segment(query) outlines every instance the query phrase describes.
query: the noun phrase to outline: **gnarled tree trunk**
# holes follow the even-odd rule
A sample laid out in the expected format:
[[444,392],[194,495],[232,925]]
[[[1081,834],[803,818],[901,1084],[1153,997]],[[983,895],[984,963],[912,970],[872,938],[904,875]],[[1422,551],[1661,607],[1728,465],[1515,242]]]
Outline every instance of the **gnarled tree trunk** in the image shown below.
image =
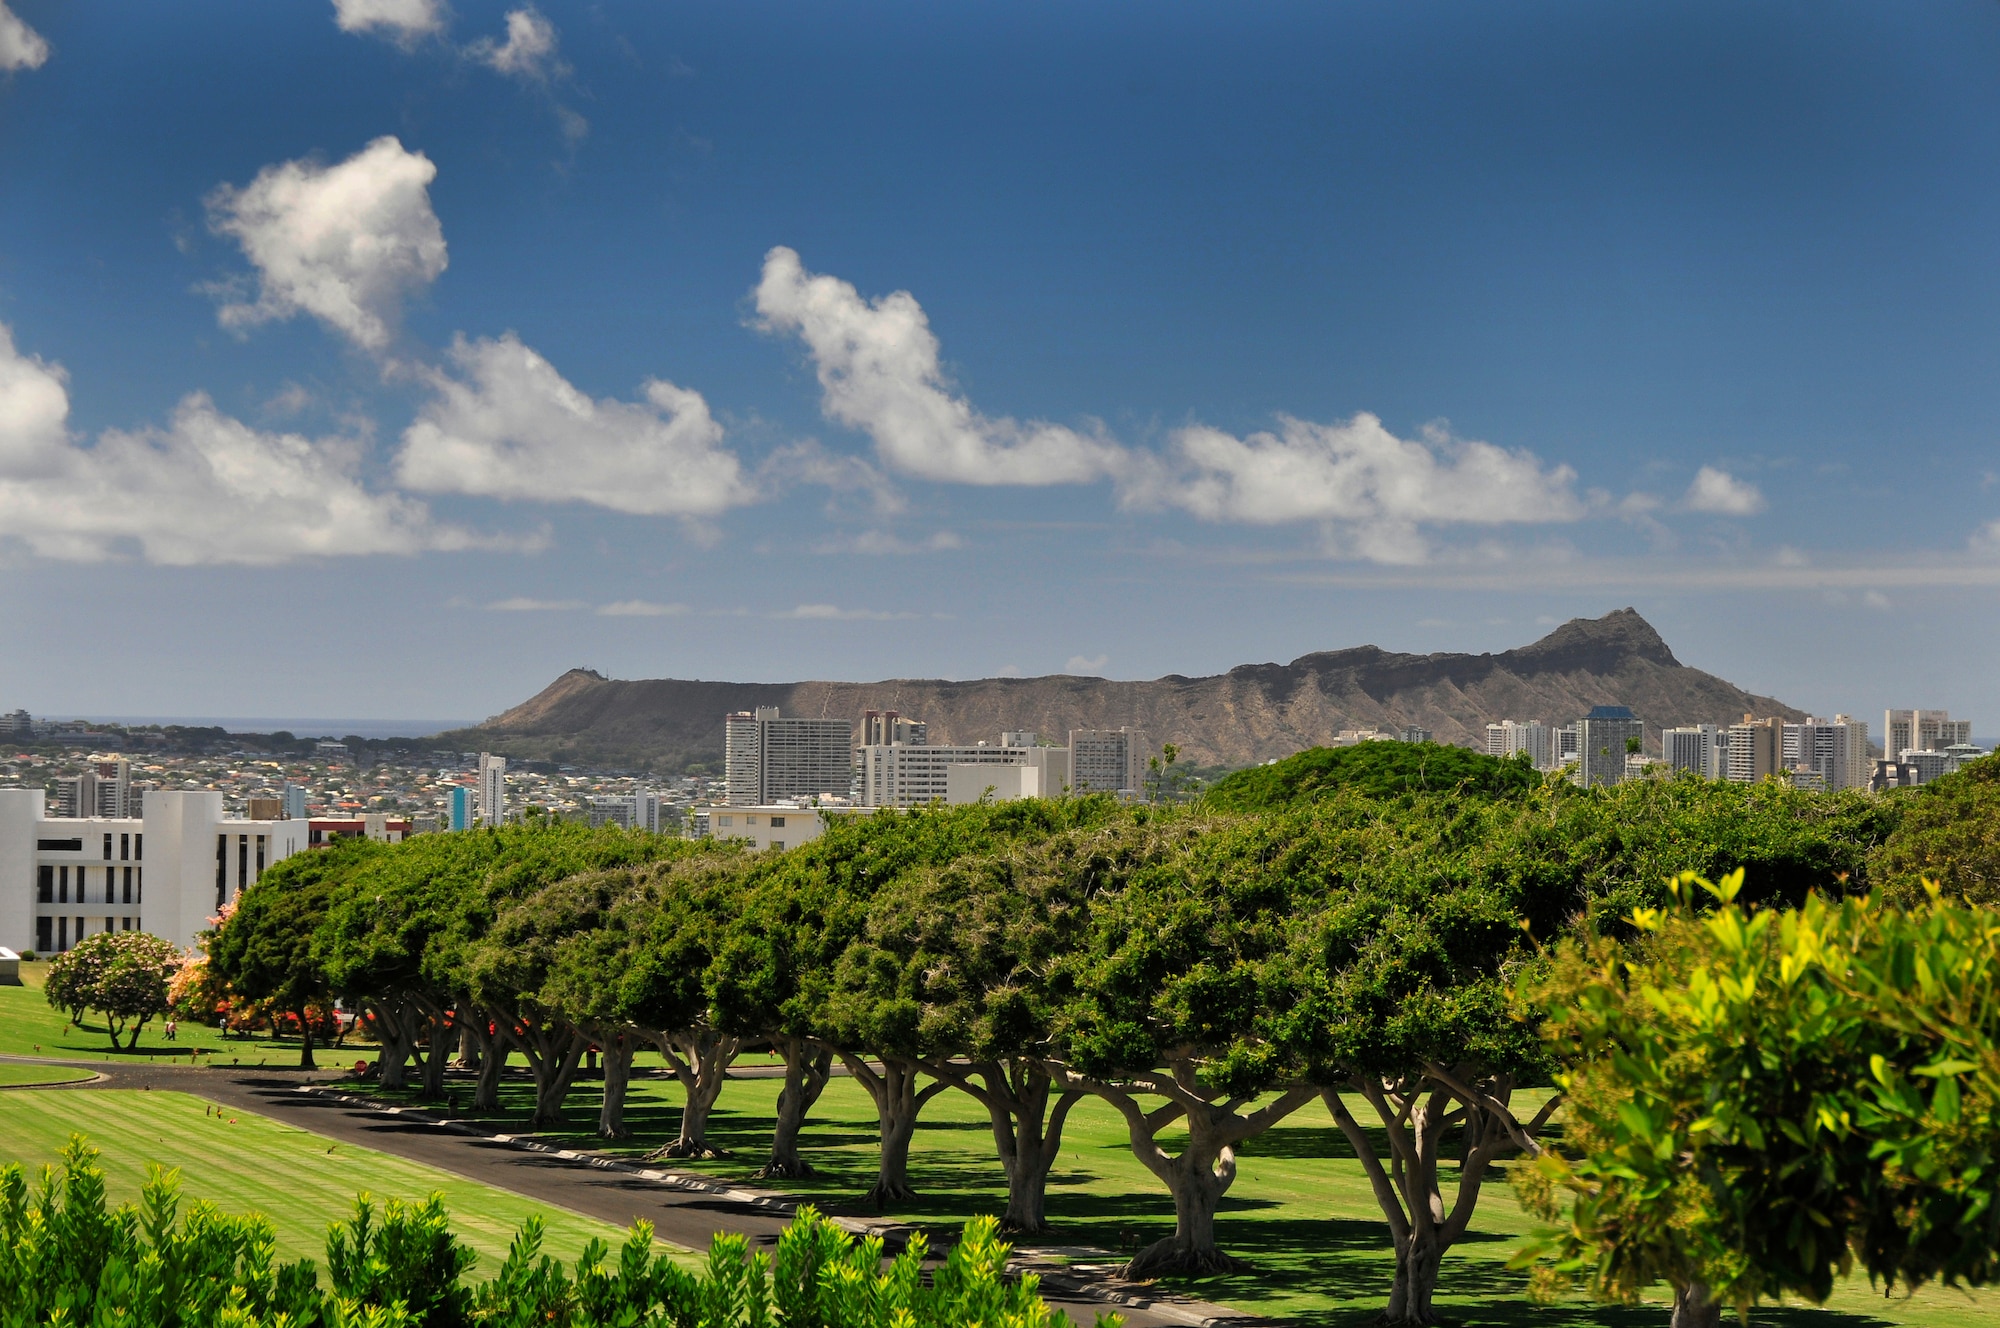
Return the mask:
[[647,1156],[653,1158],[720,1157],[727,1153],[710,1145],[705,1135],[711,1111],[726,1079],[728,1069],[741,1050],[743,1040],[708,1028],[697,1028],[650,1035],[683,1089],[684,1103],[678,1138]]
[[537,1130],[552,1128],[560,1123],[562,1107],[589,1043],[588,1038],[578,1029],[562,1021],[544,1021],[532,1016],[522,1016],[519,1023],[507,1031],[510,1039],[524,1055],[535,1082],[535,1105],[529,1128]]
[[1710,1289],[1702,1284],[1695,1283],[1676,1287],[1670,1328],[1720,1328],[1721,1305],[1710,1297]]
[[[1395,1275],[1383,1323],[1425,1328],[1438,1322],[1433,1301],[1443,1257],[1468,1229],[1490,1163],[1501,1155],[1521,1149],[1534,1152],[1533,1137],[1555,1107],[1554,1099],[1525,1127],[1511,1113],[1512,1081],[1504,1075],[1482,1080],[1474,1067],[1431,1065],[1390,1084],[1375,1076],[1358,1076],[1348,1087],[1359,1088],[1382,1121],[1391,1162],[1386,1168],[1366,1132],[1347,1109],[1338,1087],[1323,1089],[1322,1098],[1360,1160],[1388,1224],[1396,1254]],[[1439,1159],[1446,1132],[1454,1125],[1463,1127],[1457,1190],[1448,1209],[1439,1183]]]
[[446,1011],[436,1007],[429,1007],[424,1010],[426,1025],[425,1047],[423,1061],[423,1096],[439,1101],[445,1097],[445,1077],[454,1031]]
[[379,1041],[378,1063],[380,1068],[379,1082],[382,1088],[400,1090],[407,1086],[407,1066],[414,1050],[415,1036],[414,1019],[417,1013],[413,1002],[401,997],[383,997],[366,999],[367,1010],[373,1014],[374,1030]]
[[597,1133],[603,1137],[617,1139],[629,1138],[631,1132],[624,1122],[624,1106],[635,1049],[632,1037],[622,1029],[617,1031],[601,1030],[598,1041],[603,1053],[603,1094]]
[[948,1085],[942,1078],[920,1091],[915,1087],[922,1068],[918,1063],[893,1056],[883,1056],[880,1071],[859,1058],[844,1051],[839,1053],[851,1076],[866,1089],[877,1106],[880,1131],[880,1156],[877,1181],[863,1198],[879,1211],[891,1204],[916,1197],[908,1179],[908,1154],[919,1114],[923,1106]]
[[1051,1111],[1052,1076],[1046,1068],[1026,1060],[999,1062],[927,1062],[925,1069],[977,1099],[987,1109],[997,1151],[1008,1180],[1008,1200],[1001,1226],[1012,1233],[1031,1234],[1046,1231],[1046,1186],[1048,1174],[1060,1151],[1062,1132],[1070,1109],[1084,1094],[1073,1089],[1060,1094]]
[[[1065,1086],[1102,1096],[1124,1116],[1133,1153],[1169,1190],[1175,1204],[1176,1232],[1139,1252],[1120,1274],[1130,1280],[1147,1280],[1168,1274],[1203,1275],[1241,1271],[1246,1265],[1220,1250],[1215,1238],[1215,1212],[1237,1173],[1235,1150],[1240,1143],[1270,1128],[1316,1096],[1315,1088],[1286,1088],[1274,1100],[1248,1113],[1241,1111],[1252,1098],[1240,1095],[1219,1101],[1197,1082],[1197,1068],[1191,1059],[1173,1062],[1171,1074],[1139,1074],[1116,1082],[1096,1080],[1064,1070],[1059,1077]],[[1186,1116],[1188,1137],[1178,1155],[1168,1153],[1158,1142],[1159,1131]],[[1164,1097],[1166,1103],[1150,1112],[1141,1108],[1139,1095]]]
[[812,1176],[815,1170],[799,1156],[799,1137],[808,1112],[819,1098],[831,1073],[832,1052],[800,1037],[773,1038],[772,1045],[784,1060],[785,1078],[777,1103],[777,1113],[769,1160],[754,1176],[758,1179],[798,1179]]

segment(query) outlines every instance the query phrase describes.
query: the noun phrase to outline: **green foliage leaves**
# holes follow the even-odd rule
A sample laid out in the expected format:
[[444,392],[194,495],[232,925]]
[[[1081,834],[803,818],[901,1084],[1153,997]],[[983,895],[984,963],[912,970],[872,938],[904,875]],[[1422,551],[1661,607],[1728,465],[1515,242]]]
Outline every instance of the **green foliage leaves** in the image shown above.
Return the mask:
[[[311,1261],[275,1266],[271,1226],[261,1215],[228,1216],[199,1201],[181,1214],[177,1174],[152,1174],[139,1207],[108,1208],[95,1152],[73,1137],[59,1171],[49,1167],[32,1193],[19,1163],[0,1165],[0,1328],[57,1323],[173,1328],[218,1324],[247,1328],[761,1328],[780,1322],[790,1328],[1053,1328],[1067,1320],[1039,1299],[1037,1279],[1004,1277],[1009,1247],[999,1242],[992,1218],[975,1219],[925,1285],[921,1234],[885,1268],[881,1240],[856,1241],[808,1206],[780,1236],[775,1261],[749,1256],[741,1236],[717,1236],[703,1274],[688,1274],[653,1252],[650,1226],[636,1224],[611,1268],[602,1242],[591,1242],[572,1275],[540,1252],[541,1226],[532,1220],[522,1229],[494,1280],[475,1287],[463,1282],[474,1257],[454,1239],[439,1196],[417,1206],[390,1202],[379,1219],[365,1194],[348,1222],[329,1229],[327,1249],[331,1291],[322,1291]],[[1099,1328],[1115,1328],[1117,1316],[1100,1316]]]
[[1988,757],[1914,790],[1893,793],[1902,810],[1899,824],[1873,856],[1869,871],[1891,898],[1902,903],[1916,903],[1924,897],[1924,881],[1936,882],[1947,896],[1984,904],[2000,904],[2000,758]]
[[1344,748],[1312,748],[1274,763],[1234,772],[1213,785],[1203,798],[1204,805],[1217,811],[1269,811],[1312,803],[1339,789],[1379,799],[1419,794],[1448,794],[1463,797],[1506,798],[1522,795],[1541,784],[1544,778],[1524,759],[1500,759],[1452,745],[1375,741]]
[[1543,1157],[1525,1191],[1546,1216],[1563,1224],[1543,1245],[1545,1284],[1581,1276],[1601,1295],[1628,1300],[1655,1280],[1710,1288],[1716,1300],[1741,1307],[1784,1293],[1822,1302],[1853,1262],[1885,1286],[1992,1282],[2000,1267],[2000,918],[1933,897],[1905,912],[1874,898],[1830,902],[1814,896],[1800,910],[1745,912],[1735,901],[1737,877],[1715,888],[1688,875],[1682,891],[1709,889],[1723,905],[1703,917],[1684,907],[1635,917],[1645,940],[1625,954],[1602,941],[1589,951],[1567,945],[1536,995],[1570,1100],[1564,1150]]

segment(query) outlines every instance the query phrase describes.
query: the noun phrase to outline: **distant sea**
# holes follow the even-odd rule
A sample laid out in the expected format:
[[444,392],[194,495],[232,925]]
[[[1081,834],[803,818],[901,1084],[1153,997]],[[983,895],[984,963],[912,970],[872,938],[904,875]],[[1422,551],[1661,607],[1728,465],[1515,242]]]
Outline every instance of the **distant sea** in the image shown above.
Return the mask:
[[355,719],[85,715],[47,716],[47,718],[133,726],[152,725],[177,725],[195,727],[219,727],[233,733],[265,733],[287,731],[299,737],[416,738],[476,724],[478,720],[411,719],[407,720]]

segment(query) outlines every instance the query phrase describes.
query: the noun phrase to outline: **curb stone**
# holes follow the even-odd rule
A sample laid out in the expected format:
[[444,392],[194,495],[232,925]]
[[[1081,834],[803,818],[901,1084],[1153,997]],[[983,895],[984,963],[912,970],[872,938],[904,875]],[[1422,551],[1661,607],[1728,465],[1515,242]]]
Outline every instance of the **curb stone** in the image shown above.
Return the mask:
[[[497,1132],[463,1122],[444,1119],[417,1108],[384,1104],[374,1099],[314,1085],[298,1085],[293,1091],[384,1115],[395,1116],[446,1131],[645,1180],[668,1188],[711,1195],[787,1218],[795,1214],[800,1204],[765,1191],[721,1184],[695,1174],[635,1164],[580,1150],[559,1147],[529,1136]],[[1104,1264],[1061,1264],[1040,1251],[1018,1249],[1009,1262],[1010,1271],[1035,1274],[1044,1285],[1087,1296],[1111,1306],[1145,1310],[1193,1328],[1249,1328],[1269,1322],[1258,1316],[1152,1289],[1149,1284],[1125,1282],[1109,1270],[1120,1261],[1108,1251],[1088,1251],[1103,1256]],[[916,1229],[907,1224],[827,1215],[828,1220],[856,1236],[882,1238],[886,1248],[900,1248]]]

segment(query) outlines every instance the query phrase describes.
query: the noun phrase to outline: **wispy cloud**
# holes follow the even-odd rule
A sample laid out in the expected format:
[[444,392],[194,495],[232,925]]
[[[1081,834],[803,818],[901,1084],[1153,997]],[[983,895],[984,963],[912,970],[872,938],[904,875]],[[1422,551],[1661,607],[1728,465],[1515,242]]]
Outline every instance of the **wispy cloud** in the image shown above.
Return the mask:
[[619,617],[663,617],[684,615],[689,612],[688,606],[678,603],[659,603],[635,599],[606,603],[595,610],[600,616]]
[[931,616],[911,611],[894,611],[845,608],[836,605],[822,604],[800,604],[790,610],[771,614],[774,618],[789,619],[835,621],[887,621],[916,619]]
[[572,612],[589,608],[588,602],[580,600],[548,600],[517,596],[491,602],[484,606],[488,611],[501,612]]
[[1088,657],[1079,654],[1071,656],[1066,662],[1064,669],[1065,674],[1088,676],[1102,676],[1109,663],[1109,656],[1104,654]]
[[869,530],[851,536],[843,535],[824,541],[815,547],[815,552],[823,555],[852,554],[875,556],[907,556],[956,550],[964,547],[964,539],[952,531],[939,531],[919,540],[908,540],[887,531]]
[[0,73],[40,68],[49,58],[50,48],[46,40],[10,10],[4,0],[0,0]]

